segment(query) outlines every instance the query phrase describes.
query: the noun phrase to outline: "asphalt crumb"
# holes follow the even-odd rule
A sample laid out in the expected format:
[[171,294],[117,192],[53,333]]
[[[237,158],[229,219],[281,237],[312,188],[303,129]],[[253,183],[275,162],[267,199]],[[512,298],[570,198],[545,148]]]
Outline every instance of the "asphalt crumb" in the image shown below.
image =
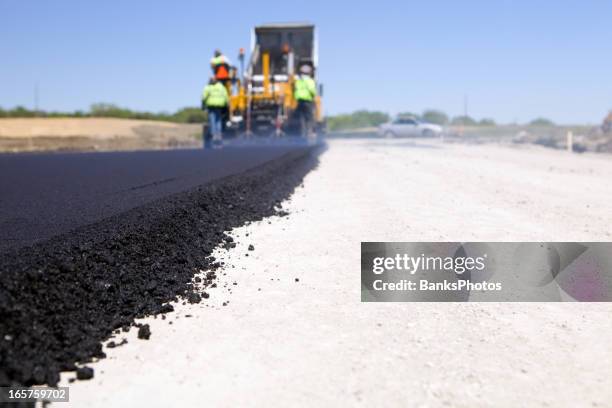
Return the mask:
[[189,303],[194,304],[200,303],[202,299],[202,296],[198,293],[194,292],[190,292],[192,293],[187,294],[187,299]]
[[151,334],[150,326],[148,324],[144,324],[139,327],[139,328],[137,336],[140,339],[148,340],[150,338]]
[[109,348],[114,348],[119,347],[128,343],[128,340],[124,338],[121,342],[117,343],[114,341],[112,341],[108,342],[106,346]]
[[89,367],[81,367],[76,370],[76,378],[79,380],[88,380],[94,377],[94,369],[93,369]]
[[[289,197],[307,173],[317,165],[316,147],[297,149],[277,159],[243,173],[212,182],[191,190],[166,197],[116,216],[34,245],[0,255],[0,386],[58,385],[61,371],[76,371],[78,379],[94,373],[76,366],[107,357],[102,348],[116,330],[128,331],[136,319],[171,312],[168,303],[184,299],[196,304],[209,296],[201,291],[209,286],[215,286],[216,270],[222,265],[211,256],[216,247],[235,244],[225,232],[266,217],[284,214],[280,207],[282,201]],[[194,278],[202,270],[207,271],[202,284],[194,285]],[[144,336],[147,330],[141,324],[138,337]]]

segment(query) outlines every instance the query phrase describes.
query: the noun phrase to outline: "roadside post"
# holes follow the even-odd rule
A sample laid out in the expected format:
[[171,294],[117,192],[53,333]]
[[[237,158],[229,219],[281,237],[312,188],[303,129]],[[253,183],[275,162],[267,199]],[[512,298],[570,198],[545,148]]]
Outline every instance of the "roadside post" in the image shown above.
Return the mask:
[[573,133],[571,130],[567,132],[566,141],[566,148],[568,152],[572,153],[573,151]]

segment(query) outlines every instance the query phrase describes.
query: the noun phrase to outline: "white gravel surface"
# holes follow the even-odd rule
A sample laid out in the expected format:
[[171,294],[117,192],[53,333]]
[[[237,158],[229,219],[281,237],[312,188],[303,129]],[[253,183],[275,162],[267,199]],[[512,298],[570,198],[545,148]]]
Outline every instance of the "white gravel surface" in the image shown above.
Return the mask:
[[150,341],[136,339],[136,330],[116,338],[128,337],[128,345],[106,350],[109,358],[93,364],[95,379],[68,384],[69,373],[62,378],[70,388],[71,406],[95,407],[126,406],[366,406],[551,407],[612,407],[612,304],[538,303],[360,303],[360,241],[612,241],[612,156],[576,155],[542,148],[446,145],[431,141],[393,140],[332,140],[318,168],[307,176],[303,185],[285,205],[291,216],[262,221],[233,231],[239,246],[221,255],[229,264],[209,300],[198,305],[178,305],[166,320],[147,318],[153,332]]

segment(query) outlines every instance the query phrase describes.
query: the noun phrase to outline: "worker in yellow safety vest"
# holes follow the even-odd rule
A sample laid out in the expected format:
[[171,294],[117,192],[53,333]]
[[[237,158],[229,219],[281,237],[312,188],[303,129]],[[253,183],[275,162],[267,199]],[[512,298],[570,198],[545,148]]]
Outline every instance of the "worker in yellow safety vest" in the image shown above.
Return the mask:
[[300,132],[303,137],[308,137],[312,134],[313,120],[313,103],[317,94],[315,81],[312,77],[312,69],[310,65],[305,65],[300,68],[300,75],[297,76],[294,82],[294,97],[297,102],[296,114],[298,117],[300,125]]
[[214,55],[210,62],[211,68],[216,79],[224,84],[230,80],[230,62],[228,58],[219,50],[215,50]]
[[208,85],[204,88],[202,96],[202,109],[206,109],[208,113],[208,131],[204,136],[204,147],[211,147],[213,142],[220,144],[222,140],[223,125],[222,124],[223,112],[227,109],[229,102],[229,96],[225,86],[214,78],[211,78]]

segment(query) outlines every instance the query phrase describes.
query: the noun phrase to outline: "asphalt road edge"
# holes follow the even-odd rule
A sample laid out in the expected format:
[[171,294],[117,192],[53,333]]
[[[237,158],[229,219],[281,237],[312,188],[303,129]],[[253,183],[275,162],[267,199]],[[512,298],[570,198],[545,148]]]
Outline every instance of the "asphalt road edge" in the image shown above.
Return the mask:
[[[201,290],[214,282],[216,269],[221,265],[210,255],[218,245],[233,246],[232,239],[225,232],[250,222],[274,215],[284,215],[280,205],[302,182],[306,174],[318,165],[318,155],[324,150],[324,146],[312,146],[298,149],[243,173],[217,180],[188,191],[172,195],[41,243],[0,255],[0,386],[46,384],[57,385],[60,371],[75,371],[80,365],[105,357],[101,344],[117,330],[129,328],[137,318],[172,311],[167,303],[182,298],[195,303],[208,296]],[[208,270],[205,281],[194,285],[193,278],[198,270]]]

